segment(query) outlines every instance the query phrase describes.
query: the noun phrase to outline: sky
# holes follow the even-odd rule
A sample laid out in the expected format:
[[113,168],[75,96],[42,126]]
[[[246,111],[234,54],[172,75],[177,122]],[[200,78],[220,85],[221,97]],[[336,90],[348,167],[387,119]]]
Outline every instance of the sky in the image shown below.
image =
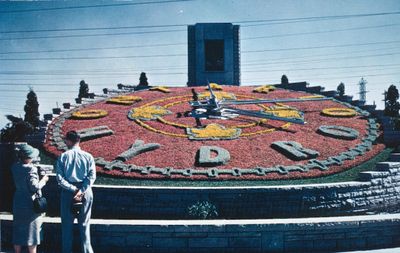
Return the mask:
[[42,115],[65,102],[73,102],[78,93],[79,83],[82,79],[88,83],[91,92],[102,93],[102,88],[116,88],[117,83],[137,84],[141,72],[146,71],[150,85],[185,86],[187,81],[187,25],[206,22],[229,22],[240,26],[241,85],[258,85],[279,83],[282,74],[286,74],[290,82],[307,81],[311,86],[319,85],[328,90],[335,89],[341,81],[345,83],[347,95],[358,97],[358,82],[363,77],[367,82],[367,103],[377,103],[378,108],[383,109],[383,93],[392,83],[400,89],[400,0],[302,0],[194,0],[190,1],[150,0],[130,1],[0,1],[0,128],[8,122],[4,115],[9,114],[23,117],[26,95],[31,87],[37,93]]

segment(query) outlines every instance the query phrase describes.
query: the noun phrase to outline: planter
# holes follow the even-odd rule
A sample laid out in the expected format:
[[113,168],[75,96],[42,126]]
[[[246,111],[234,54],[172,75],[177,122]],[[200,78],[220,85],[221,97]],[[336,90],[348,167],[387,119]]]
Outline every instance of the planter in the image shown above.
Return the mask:
[[53,115],[51,114],[44,114],[44,116],[43,114],[44,120],[48,120],[46,121],[51,120],[53,119]]
[[61,114],[61,108],[53,108],[53,114]]
[[69,103],[63,103],[63,108],[66,109],[70,109],[71,104]]
[[82,103],[82,99],[80,98],[76,98],[75,100],[77,104],[81,104]]

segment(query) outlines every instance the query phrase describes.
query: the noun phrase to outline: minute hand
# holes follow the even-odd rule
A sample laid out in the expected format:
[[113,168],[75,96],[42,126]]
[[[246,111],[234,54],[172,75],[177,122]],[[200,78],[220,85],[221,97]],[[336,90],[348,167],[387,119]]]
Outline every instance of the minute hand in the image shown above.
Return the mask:
[[273,99],[267,100],[263,99],[245,100],[225,100],[219,101],[219,104],[222,105],[235,105],[252,104],[269,103],[288,102],[299,102],[316,101],[320,101],[331,100],[331,98],[316,98],[312,99]]
[[234,108],[227,107],[223,109],[225,110],[225,112],[235,113],[237,114],[255,117],[268,119],[275,120],[279,120],[287,122],[304,125],[305,123],[303,114],[301,118],[283,117],[277,116],[271,113],[267,113],[260,111],[255,111],[238,109]]

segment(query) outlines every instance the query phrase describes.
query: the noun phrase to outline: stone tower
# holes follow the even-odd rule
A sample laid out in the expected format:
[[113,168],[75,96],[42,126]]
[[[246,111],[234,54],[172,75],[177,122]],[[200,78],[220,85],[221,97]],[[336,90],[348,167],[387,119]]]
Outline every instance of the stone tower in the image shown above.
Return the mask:
[[206,85],[207,81],[225,85],[240,85],[240,53],[239,30],[239,26],[228,23],[196,23],[198,24],[188,26],[188,86],[199,86]]

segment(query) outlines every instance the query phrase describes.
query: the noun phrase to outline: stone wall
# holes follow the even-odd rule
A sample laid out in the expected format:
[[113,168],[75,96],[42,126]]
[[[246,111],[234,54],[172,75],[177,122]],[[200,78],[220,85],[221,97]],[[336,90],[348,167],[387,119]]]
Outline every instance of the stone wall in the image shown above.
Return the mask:
[[[145,187],[123,186],[105,186],[95,185],[94,190],[95,200],[93,210],[93,216],[103,218],[154,219],[179,219],[188,218],[188,207],[199,201],[207,201],[216,206],[220,218],[250,219],[265,218],[284,218],[360,214],[368,211],[383,210],[398,206],[400,202],[400,162],[384,162],[377,164],[376,171],[360,173],[360,181],[324,184],[306,185],[235,187]],[[48,214],[52,216],[58,216],[59,198],[59,190],[53,177],[45,190],[44,190],[51,206]],[[398,159],[399,155],[393,154],[392,158]]]
[[[258,220],[235,220],[191,221],[187,220],[171,221],[93,220],[91,229],[92,235],[92,242],[95,252],[186,252],[293,252],[334,252],[341,251],[396,247],[400,246],[400,214],[394,215],[380,215],[326,218]],[[61,238],[60,219],[45,218],[43,229],[44,240],[40,248],[60,252]],[[0,216],[2,240],[3,246],[10,246],[11,234],[12,216]],[[78,233],[76,229],[74,234],[78,239]],[[77,240],[75,240],[75,248],[77,249]]]
[[395,146],[400,145],[400,131],[395,129],[394,123],[393,122],[391,118],[386,116],[382,116],[380,119],[382,123],[384,131],[384,136],[383,136],[385,144],[392,145],[390,146]]

